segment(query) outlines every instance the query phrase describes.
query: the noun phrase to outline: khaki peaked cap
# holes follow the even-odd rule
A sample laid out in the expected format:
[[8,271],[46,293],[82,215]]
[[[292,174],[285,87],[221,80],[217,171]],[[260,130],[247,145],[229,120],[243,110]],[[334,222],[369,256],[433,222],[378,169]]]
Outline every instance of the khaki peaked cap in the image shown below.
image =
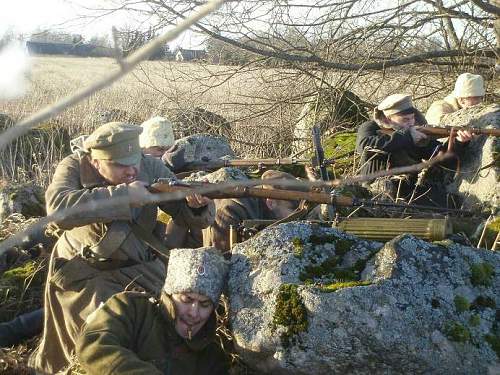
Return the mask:
[[98,127],[84,142],[83,146],[90,154],[92,159],[105,160],[110,160],[123,165],[134,165],[139,163],[142,155],[139,143],[139,136],[143,129],[139,126],[122,122],[110,122]]
[[403,112],[414,108],[412,101],[411,96],[406,94],[393,94],[384,99],[384,100],[375,108],[383,112],[385,116],[388,116]]

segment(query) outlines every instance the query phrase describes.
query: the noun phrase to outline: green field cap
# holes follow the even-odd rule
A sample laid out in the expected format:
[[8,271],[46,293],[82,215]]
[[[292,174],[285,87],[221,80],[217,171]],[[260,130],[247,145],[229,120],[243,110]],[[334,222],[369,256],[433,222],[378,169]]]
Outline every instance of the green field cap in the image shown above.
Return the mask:
[[123,165],[134,165],[139,163],[142,155],[139,143],[139,135],[142,131],[142,127],[122,122],[111,122],[103,125],[96,129],[84,142],[84,148],[90,152],[92,159],[105,160],[110,160]]

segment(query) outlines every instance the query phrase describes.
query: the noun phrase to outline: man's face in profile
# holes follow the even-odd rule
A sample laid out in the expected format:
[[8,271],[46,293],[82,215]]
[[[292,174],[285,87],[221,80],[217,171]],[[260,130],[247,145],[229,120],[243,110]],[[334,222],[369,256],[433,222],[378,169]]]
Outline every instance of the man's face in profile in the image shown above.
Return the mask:
[[111,185],[125,184],[129,184],[133,182],[137,179],[140,169],[140,162],[135,165],[123,165],[115,162],[111,160],[103,160],[95,159],[91,161],[91,162],[94,167],[103,178]]

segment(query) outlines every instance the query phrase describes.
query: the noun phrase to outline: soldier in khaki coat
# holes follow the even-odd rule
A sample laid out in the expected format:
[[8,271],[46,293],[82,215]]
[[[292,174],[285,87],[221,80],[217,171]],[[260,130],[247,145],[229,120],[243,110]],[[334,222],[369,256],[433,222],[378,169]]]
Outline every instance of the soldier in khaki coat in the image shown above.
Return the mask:
[[161,242],[154,235],[158,206],[170,215],[180,225],[205,227],[211,224],[215,215],[213,202],[203,196],[190,196],[184,201],[150,203],[152,195],[145,187],[159,178],[170,178],[174,176],[160,160],[142,155],[139,143],[140,126],[114,122],[103,125],[97,129],[84,141],[82,150],[67,157],[59,164],[46,194],[47,210],[48,214],[83,204],[92,204],[93,208],[68,214],[55,223],[63,232],[52,251],[44,299],[45,316],[43,336],[39,347],[33,356],[30,364],[40,373],[56,373],[68,365],[74,353],[76,339],[86,318],[111,296],[132,286],[153,293],[159,292],[165,278],[165,265],[151,248],[165,252]]
[[454,91],[444,98],[445,99],[433,102],[427,111],[425,117],[428,123],[432,125],[439,125],[443,115],[455,112],[463,108],[468,108],[481,103],[484,99],[485,94],[484,81],[482,76],[468,73],[464,73],[459,75],[456,81]]
[[161,296],[158,300],[154,299],[143,293],[126,292],[114,295],[100,308],[88,318],[77,346],[77,355],[81,366],[90,374],[129,374],[212,375],[222,375],[228,372],[227,363],[220,346],[215,340],[216,321],[214,311],[218,304],[227,271],[227,264],[215,248],[202,248],[200,249],[176,249],[171,251],[167,276]]

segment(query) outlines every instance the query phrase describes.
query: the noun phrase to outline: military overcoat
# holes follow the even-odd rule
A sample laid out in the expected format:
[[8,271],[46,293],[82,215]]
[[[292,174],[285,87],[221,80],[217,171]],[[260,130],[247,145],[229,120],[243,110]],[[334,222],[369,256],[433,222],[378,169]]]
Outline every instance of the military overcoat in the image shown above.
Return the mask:
[[[30,363],[39,373],[55,373],[68,365],[75,349],[75,343],[86,318],[111,296],[130,287],[136,287],[152,293],[158,293],[166,277],[164,263],[156,257],[147,244],[132,229],[131,224],[145,232],[153,233],[156,225],[158,204],[151,204],[138,208],[131,208],[127,202],[128,196],[127,184],[108,185],[91,164],[88,154],[79,155],[74,154],[67,157],[58,165],[51,183],[46,192],[47,214],[80,204],[92,204],[92,210],[79,211],[71,214],[56,223],[63,232],[52,252],[44,296],[45,319],[42,340]],[[184,200],[159,204],[160,208],[170,215],[178,225],[203,228],[211,224],[215,214],[213,203],[201,209],[190,209]],[[138,180],[151,184],[158,178],[170,178],[174,175],[160,160],[147,156],[142,156]],[[102,204],[111,198],[121,198],[120,203],[111,208]]]

